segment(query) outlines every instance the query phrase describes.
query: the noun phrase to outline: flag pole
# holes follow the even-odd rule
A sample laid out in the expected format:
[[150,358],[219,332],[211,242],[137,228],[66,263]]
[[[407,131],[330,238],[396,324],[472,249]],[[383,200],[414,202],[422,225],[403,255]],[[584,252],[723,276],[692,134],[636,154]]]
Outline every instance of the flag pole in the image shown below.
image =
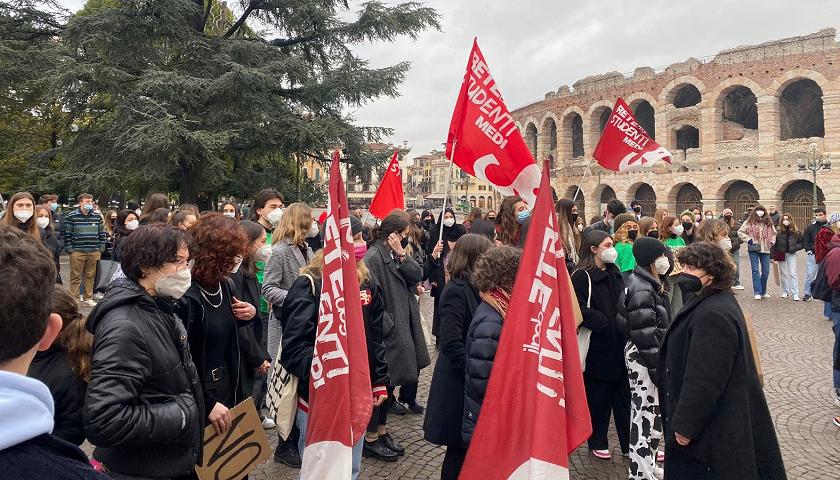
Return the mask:
[[446,208],[446,204],[448,198],[451,181],[452,171],[454,163],[454,157],[457,144],[457,139],[453,140],[453,144],[452,151],[449,168],[448,169],[447,180],[445,188],[445,192],[443,204],[443,207],[440,218],[441,225],[440,226],[439,238],[438,242],[442,242],[443,228],[443,220]]
[[576,202],[576,199],[581,189],[581,185],[585,180],[586,176],[590,173],[592,165],[592,161],[588,162],[588,163],[583,175],[578,183],[578,185],[575,193],[572,200],[574,202]]
[[363,218],[361,223],[364,225],[362,226],[366,225],[366,221],[368,218],[370,214],[369,209],[365,214]]

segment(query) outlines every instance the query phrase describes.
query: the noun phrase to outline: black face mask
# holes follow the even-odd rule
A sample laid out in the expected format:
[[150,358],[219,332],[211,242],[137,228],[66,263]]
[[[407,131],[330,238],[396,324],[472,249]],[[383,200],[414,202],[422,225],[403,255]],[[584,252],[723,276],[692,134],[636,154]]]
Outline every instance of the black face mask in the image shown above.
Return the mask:
[[726,215],[725,214],[724,219],[728,221],[732,219],[732,215]]
[[402,248],[405,249],[409,244],[409,239],[407,238],[403,238],[400,243],[401,243]]
[[638,230],[630,230],[627,232],[629,240],[634,240],[637,238],[638,234]]
[[579,215],[578,213],[574,213],[574,211],[571,215],[571,222],[573,223],[578,219]]
[[647,235],[648,237],[657,239],[659,238],[659,234],[658,230],[650,230]]
[[682,225],[684,229],[684,231],[686,231],[694,227],[694,224],[691,222],[682,222]]
[[703,287],[701,279],[699,277],[686,273],[679,273],[676,280],[679,287],[683,294],[692,294],[700,291]]
[[494,216],[487,216],[488,220],[492,222],[495,221],[496,217]]
[[635,206],[637,207],[633,207],[634,212],[639,213],[641,212],[641,207],[639,206]]

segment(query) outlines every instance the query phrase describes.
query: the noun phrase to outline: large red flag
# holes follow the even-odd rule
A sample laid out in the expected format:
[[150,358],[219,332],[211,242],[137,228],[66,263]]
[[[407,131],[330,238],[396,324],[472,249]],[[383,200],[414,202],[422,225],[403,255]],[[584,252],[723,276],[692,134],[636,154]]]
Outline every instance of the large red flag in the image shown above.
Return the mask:
[[350,224],[346,193],[339,166],[340,151],[333,154],[329,180],[328,215],[324,225],[325,241],[318,325],[311,370],[308,425],[300,479],[345,480],[351,477],[352,447],[364,434],[372,412],[372,395],[365,334]]
[[568,455],[591,435],[591,427],[578,352],[571,286],[566,268],[549,186],[548,167],[546,165],[507,314],[505,318],[484,402],[460,478],[467,480],[479,479],[552,480],[569,478]]
[[379,219],[384,219],[393,209],[405,209],[405,197],[403,192],[401,171],[399,166],[398,157],[398,151],[395,151],[378,189],[372,200],[369,211],[371,215]]
[[540,182],[540,170],[525,143],[504,101],[486,62],[475,39],[450,125],[446,146],[446,156],[466,172],[490,184],[504,196],[519,195],[530,206],[534,205]]
[[603,168],[614,171],[624,171],[651,166],[655,163],[661,161],[672,163],[672,154],[653,140],[637,122],[631,110],[620,96],[616,102],[593,155],[596,160]]

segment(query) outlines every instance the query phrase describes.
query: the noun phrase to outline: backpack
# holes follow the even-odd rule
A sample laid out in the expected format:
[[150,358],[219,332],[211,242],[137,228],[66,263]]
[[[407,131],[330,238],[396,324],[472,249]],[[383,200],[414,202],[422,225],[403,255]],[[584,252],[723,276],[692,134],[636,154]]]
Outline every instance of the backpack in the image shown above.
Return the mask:
[[833,291],[828,281],[825,267],[827,262],[823,261],[819,265],[817,273],[811,287],[812,297],[827,302],[831,302],[833,294]]

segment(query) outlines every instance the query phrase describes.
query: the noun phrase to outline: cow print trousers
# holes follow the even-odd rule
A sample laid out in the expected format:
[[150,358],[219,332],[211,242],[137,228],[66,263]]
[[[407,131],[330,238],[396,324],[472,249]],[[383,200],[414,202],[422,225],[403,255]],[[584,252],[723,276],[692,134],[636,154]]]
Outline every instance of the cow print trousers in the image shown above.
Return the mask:
[[640,354],[637,348],[633,343],[628,341],[625,347],[625,363],[627,367],[631,394],[631,426],[630,430],[629,475],[629,480],[657,480],[663,477],[662,468],[656,465],[656,453],[663,436],[663,429],[657,388],[651,379],[648,369],[640,362]]

